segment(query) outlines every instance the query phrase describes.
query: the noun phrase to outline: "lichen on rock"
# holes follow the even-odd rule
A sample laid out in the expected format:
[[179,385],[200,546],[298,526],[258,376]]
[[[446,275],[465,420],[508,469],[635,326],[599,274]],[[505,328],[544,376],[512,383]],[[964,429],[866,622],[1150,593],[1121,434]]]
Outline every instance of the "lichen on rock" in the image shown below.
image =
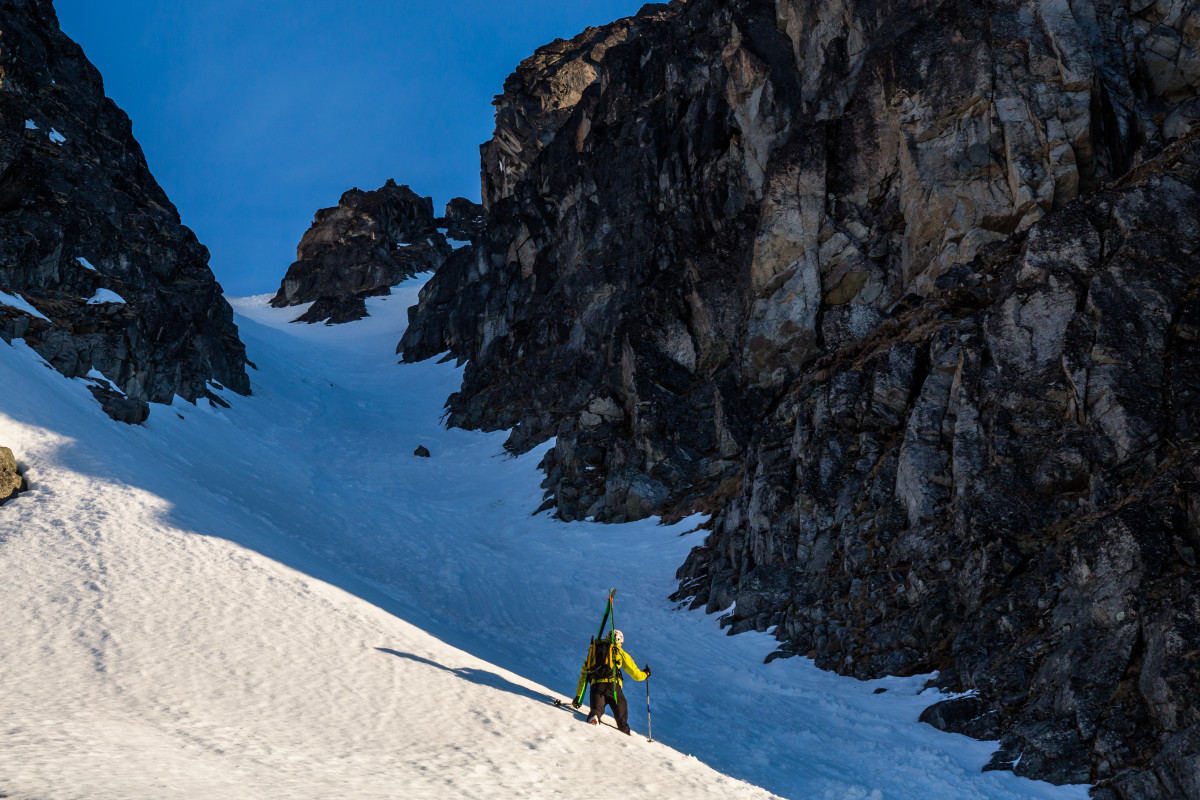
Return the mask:
[[12,450],[6,447],[0,447],[0,506],[27,488],[26,482],[20,471]]

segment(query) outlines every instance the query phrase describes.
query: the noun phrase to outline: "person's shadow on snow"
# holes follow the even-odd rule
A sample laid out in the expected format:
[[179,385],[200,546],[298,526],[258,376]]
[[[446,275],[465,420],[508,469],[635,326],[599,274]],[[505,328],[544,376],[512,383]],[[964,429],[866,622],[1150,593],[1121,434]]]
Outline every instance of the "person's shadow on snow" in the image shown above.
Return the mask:
[[496,689],[545,703],[547,699],[546,695],[512,682],[494,673],[485,670],[473,668],[449,668],[432,660],[409,653],[402,652],[387,648],[377,647],[377,651],[437,668],[476,684]]

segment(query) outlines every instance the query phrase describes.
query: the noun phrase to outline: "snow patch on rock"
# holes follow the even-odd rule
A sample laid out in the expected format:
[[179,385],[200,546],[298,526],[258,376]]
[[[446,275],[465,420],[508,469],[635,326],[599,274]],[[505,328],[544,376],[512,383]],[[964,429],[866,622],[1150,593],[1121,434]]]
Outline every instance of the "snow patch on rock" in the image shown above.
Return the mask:
[[112,290],[102,288],[98,288],[92,297],[87,300],[87,305],[116,304],[125,304],[126,300]]
[[45,321],[50,322],[49,318],[39,311],[21,296],[10,294],[0,291],[0,305],[4,305],[21,311],[32,316]]

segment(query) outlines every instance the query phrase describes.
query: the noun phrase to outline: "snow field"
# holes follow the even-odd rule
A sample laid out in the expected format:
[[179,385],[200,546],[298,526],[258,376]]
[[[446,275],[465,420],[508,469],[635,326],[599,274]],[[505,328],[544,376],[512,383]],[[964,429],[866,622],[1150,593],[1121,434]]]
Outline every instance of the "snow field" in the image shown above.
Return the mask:
[[[270,309],[264,296],[233,301],[252,362],[253,397],[227,396],[231,409],[184,403],[155,407],[144,428],[108,421],[82,382],[63,379],[20,342],[0,348],[0,439],[24,465],[32,490],[0,509],[0,622],[7,635],[0,662],[0,794],[43,800],[79,798],[496,797],[795,798],[841,800],[1085,798],[1083,787],[1049,787],[1001,773],[978,773],[992,748],[915,723],[932,699],[917,678],[862,683],[821,672],[798,658],[762,664],[775,642],[763,635],[721,636],[715,618],[673,608],[674,570],[699,539],[694,519],[680,526],[563,524],[531,513],[540,502],[539,451],[515,460],[502,454],[503,435],[442,429],[439,413],[462,374],[450,364],[396,365],[394,350],[420,282],[368,302],[371,318],[342,327],[289,325],[304,309]],[[655,743],[645,743],[645,686],[626,682],[634,737],[582,724],[580,717],[549,705],[551,696],[569,697],[609,586],[617,586],[616,621],[635,660],[650,663]],[[432,459],[411,456],[419,443],[430,447]]]

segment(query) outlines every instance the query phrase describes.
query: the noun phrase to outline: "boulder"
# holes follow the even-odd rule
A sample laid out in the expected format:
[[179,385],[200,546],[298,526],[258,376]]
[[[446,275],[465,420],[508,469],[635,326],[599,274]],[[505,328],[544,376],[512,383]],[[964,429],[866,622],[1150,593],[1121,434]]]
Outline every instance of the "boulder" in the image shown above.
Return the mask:
[[20,473],[16,460],[10,448],[0,446],[0,506],[27,488],[25,480]]
[[140,425],[149,417],[150,409],[148,403],[142,400],[126,396],[99,385],[93,385],[88,388],[100,403],[105,413],[111,418],[116,421],[132,425]]

